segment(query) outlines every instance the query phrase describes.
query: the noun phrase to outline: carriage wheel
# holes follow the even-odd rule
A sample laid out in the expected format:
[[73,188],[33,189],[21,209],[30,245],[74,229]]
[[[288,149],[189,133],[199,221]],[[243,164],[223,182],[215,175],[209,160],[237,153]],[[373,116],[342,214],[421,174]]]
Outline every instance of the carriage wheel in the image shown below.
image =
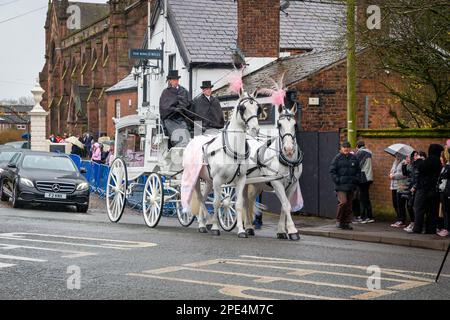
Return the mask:
[[124,161],[120,158],[116,158],[112,164],[108,176],[106,192],[106,197],[107,213],[109,218],[111,222],[117,223],[121,218],[123,214],[126,202],[126,195],[128,179],[126,165]]
[[234,187],[227,187],[222,189],[221,198],[221,204],[219,208],[218,217],[219,223],[222,229],[228,232],[232,231],[235,227],[237,223],[237,215],[235,207],[236,201],[236,193]]
[[183,211],[182,206],[180,201],[177,201],[176,204],[177,216],[180,223],[183,227],[188,227],[192,224],[195,219],[195,217],[191,212],[187,212],[183,213]]
[[163,209],[164,204],[164,200],[163,185],[161,177],[157,173],[152,173],[148,178],[144,188],[143,201],[143,214],[145,222],[149,228],[153,228],[157,226],[161,217]]

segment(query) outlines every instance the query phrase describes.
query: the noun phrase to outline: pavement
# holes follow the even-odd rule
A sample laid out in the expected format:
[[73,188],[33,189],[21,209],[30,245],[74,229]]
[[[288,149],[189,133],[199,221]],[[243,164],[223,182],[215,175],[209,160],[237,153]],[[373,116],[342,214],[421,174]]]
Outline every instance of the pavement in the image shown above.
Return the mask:
[[446,250],[450,244],[450,237],[443,238],[436,235],[424,234],[411,234],[407,233],[402,229],[391,228],[387,222],[378,222],[367,224],[356,224],[352,225],[354,229],[350,231],[337,229],[334,221],[330,223],[330,220],[323,220],[321,224],[313,226],[302,226],[301,218],[295,220],[297,220],[300,226],[300,233],[306,235],[318,236],[342,239],[387,244],[437,250]]

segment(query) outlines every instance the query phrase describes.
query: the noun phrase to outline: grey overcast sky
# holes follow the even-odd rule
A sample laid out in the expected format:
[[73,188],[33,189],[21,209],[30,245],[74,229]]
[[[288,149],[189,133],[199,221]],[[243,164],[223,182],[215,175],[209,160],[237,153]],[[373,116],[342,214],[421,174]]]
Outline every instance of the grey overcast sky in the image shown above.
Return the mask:
[[[44,64],[45,44],[45,33],[44,26],[46,15],[48,0],[0,0],[0,96],[0,100],[5,99],[16,99],[23,96],[31,96],[30,92]],[[106,3],[106,0],[82,0],[82,2],[102,3]]]

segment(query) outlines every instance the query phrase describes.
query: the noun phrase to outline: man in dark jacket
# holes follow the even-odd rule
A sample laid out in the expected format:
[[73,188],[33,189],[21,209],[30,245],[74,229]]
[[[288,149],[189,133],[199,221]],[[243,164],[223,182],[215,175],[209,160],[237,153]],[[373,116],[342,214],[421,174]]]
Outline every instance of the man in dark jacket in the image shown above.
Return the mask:
[[203,128],[203,132],[210,129],[222,129],[224,126],[224,118],[222,109],[219,100],[211,95],[213,86],[210,81],[203,81],[201,87],[202,91],[201,95],[194,99],[193,104],[193,115],[194,121],[200,122]]
[[346,230],[352,230],[350,223],[352,220],[352,203],[355,189],[360,181],[361,171],[359,162],[355,156],[350,153],[351,147],[349,142],[345,141],[341,146],[340,152],[333,160],[330,166],[330,172],[332,179],[335,184],[335,189],[338,200],[339,201],[337,209],[337,227]]
[[187,145],[190,139],[189,127],[186,121],[187,116],[184,110],[190,107],[189,95],[187,90],[183,87],[179,85],[179,81],[180,77],[177,70],[170,70],[167,79],[169,83],[168,88],[164,89],[161,95],[159,109],[160,107],[160,116],[169,137],[170,137],[172,146],[183,147]]
[[92,135],[88,132],[84,135],[82,142],[84,144],[86,152],[88,157],[91,158],[92,154],[92,146],[94,139]]
[[437,220],[439,212],[439,194],[437,189],[437,185],[442,166],[441,164],[440,157],[443,147],[437,144],[430,144],[428,152],[428,158],[417,163],[417,169],[415,172],[415,197],[414,204],[415,218],[414,233],[421,233],[425,222],[425,233],[430,234],[435,234],[436,232]]

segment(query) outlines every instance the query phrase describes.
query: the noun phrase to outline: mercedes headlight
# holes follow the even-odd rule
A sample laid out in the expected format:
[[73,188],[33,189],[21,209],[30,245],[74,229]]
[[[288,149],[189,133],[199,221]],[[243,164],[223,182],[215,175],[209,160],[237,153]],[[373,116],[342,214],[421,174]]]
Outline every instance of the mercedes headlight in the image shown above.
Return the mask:
[[25,186],[33,188],[34,186],[33,182],[31,180],[24,178],[20,178],[20,184],[24,185]]
[[89,184],[85,182],[81,183],[77,186],[77,191],[81,191],[85,190],[89,188]]

